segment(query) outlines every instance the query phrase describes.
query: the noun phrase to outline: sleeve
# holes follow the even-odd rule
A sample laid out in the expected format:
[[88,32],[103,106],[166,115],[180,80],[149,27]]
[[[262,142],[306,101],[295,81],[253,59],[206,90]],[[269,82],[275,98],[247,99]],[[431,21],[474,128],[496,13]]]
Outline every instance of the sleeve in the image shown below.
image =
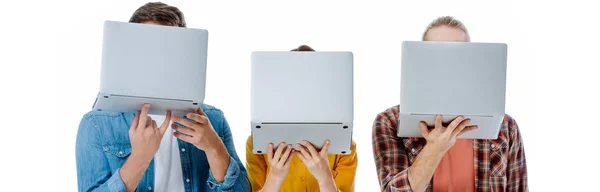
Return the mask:
[[385,112],[378,115],[375,120],[373,125],[372,140],[374,157],[380,186],[382,191],[412,191],[410,185],[408,177],[408,158],[406,154],[404,146],[400,138],[396,136],[397,129],[393,126],[388,114]]
[[76,161],[78,185],[78,191],[127,191],[119,173],[119,169],[113,174],[111,174],[111,170],[102,149],[98,131],[98,127],[93,120],[92,116],[87,115],[80,121],[76,141]]
[[507,191],[528,191],[526,161],[523,143],[521,135],[517,124],[515,120],[510,117],[509,116],[510,143],[508,163],[507,177],[508,181],[507,186]]
[[222,121],[219,125],[223,131],[222,140],[230,156],[230,162],[223,182],[217,182],[213,176],[212,171],[209,171],[209,177],[207,183],[209,191],[250,191],[250,186],[246,170],[243,165],[236,152],[230,128],[227,121],[221,113]]
[[352,140],[351,153],[347,155],[340,155],[340,160],[336,163],[334,172],[334,179],[337,187],[340,192],[350,192],[354,191],[354,187],[356,171],[358,161],[356,149],[356,143]]
[[264,158],[263,154],[252,154],[252,140],[251,136],[247,138],[246,147],[246,166],[248,170],[248,174],[250,181],[251,186],[253,191],[260,191],[263,187],[266,181],[268,165]]

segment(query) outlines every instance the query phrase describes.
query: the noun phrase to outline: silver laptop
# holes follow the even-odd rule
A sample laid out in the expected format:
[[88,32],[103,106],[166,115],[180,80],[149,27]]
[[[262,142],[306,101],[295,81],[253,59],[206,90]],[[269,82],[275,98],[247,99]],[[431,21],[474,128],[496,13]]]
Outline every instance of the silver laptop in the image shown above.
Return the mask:
[[93,106],[94,111],[134,112],[140,109],[144,103],[151,103],[150,114],[164,114],[167,109],[173,110],[173,115],[181,116],[188,112],[196,110],[204,102],[208,30],[155,25],[106,21],[104,25],[100,90]]
[[349,52],[252,52],[251,79],[251,125],[253,153],[258,154],[266,154],[269,142],[275,145],[284,142],[294,145],[305,140],[310,142],[317,148],[321,148],[325,140],[330,139],[330,147],[328,151],[331,154],[349,154],[351,149],[353,122],[353,54]]
[[443,115],[444,122],[449,122],[457,116],[461,115],[472,120],[471,125],[478,125],[478,129],[462,135],[460,138],[487,139],[496,139],[505,113],[505,102],[507,50],[507,45],[502,43],[475,43],[453,42],[421,42],[405,41],[402,45],[400,112],[398,132],[398,137],[422,137],[419,126],[419,121],[425,121],[428,125],[433,126],[436,113]]

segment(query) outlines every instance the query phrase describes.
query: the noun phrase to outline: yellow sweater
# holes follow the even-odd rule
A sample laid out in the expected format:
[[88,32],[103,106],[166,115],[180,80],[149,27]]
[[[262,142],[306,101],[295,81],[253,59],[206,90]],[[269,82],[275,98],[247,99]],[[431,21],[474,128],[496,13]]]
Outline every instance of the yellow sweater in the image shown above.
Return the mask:
[[[353,140],[351,148],[351,153],[346,155],[328,155],[330,166],[337,188],[342,192],[350,192],[354,191],[354,182],[357,164],[356,145]],[[292,160],[288,174],[281,187],[280,191],[286,192],[309,191],[307,192],[319,191],[319,186],[317,181],[298,157],[294,156]],[[248,176],[252,187],[252,191],[260,191],[263,187],[270,169],[270,166],[268,162],[267,155],[263,154],[252,154],[252,140],[249,136],[246,146],[246,167],[248,171]]]

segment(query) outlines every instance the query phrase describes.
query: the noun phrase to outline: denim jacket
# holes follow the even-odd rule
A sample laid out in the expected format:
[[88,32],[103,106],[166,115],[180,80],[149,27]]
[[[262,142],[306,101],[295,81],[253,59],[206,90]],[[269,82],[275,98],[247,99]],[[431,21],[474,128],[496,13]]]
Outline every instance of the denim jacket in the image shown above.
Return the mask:
[[[128,131],[135,114],[131,113],[123,113],[92,111],[83,116],[79,126],[76,142],[76,162],[79,191],[126,191],[125,186],[120,176],[119,171],[131,153],[131,146]],[[225,145],[231,158],[225,177],[224,182],[217,182],[212,175],[205,152],[186,142],[178,139],[178,144],[181,149],[180,153],[185,191],[191,192],[228,191],[250,191],[250,186],[246,171],[235,150],[230,128],[221,110],[209,105],[201,105],[216,132],[220,137]],[[152,160],[137,187],[137,191],[153,191],[154,185],[154,165]]]

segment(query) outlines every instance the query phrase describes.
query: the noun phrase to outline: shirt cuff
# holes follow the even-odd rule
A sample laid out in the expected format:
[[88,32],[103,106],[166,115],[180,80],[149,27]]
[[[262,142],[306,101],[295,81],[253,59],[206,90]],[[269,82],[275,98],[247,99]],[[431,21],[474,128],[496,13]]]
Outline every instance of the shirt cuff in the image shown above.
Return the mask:
[[114,175],[113,175],[105,182],[110,190],[111,191],[126,191],[126,188],[124,183],[120,175],[120,168],[116,170]]
[[240,174],[240,169],[237,163],[238,162],[234,159],[230,157],[230,162],[223,182],[217,182],[215,178],[213,177],[212,170],[209,170],[209,177],[207,181],[207,183],[210,189],[214,189],[225,190],[232,188],[236,182]]

